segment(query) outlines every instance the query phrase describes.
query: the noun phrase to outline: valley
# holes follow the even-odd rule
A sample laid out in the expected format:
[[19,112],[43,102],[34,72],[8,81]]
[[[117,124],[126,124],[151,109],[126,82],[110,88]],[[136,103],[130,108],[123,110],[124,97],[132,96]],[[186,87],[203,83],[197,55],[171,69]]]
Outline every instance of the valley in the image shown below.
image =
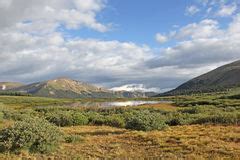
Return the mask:
[[[155,98],[147,98],[144,100],[166,100],[170,100],[174,103],[149,104],[138,106],[117,107],[113,108],[85,107],[72,107],[68,104],[84,101],[88,101],[91,99],[59,99],[34,97],[14,96],[0,96],[1,112],[3,115],[1,122],[1,129],[7,128],[14,125],[15,121],[23,121],[37,117],[44,119],[57,126],[61,136],[53,151],[46,150],[42,151],[31,151],[31,149],[15,148],[13,152],[0,154],[2,158],[14,159],[18,157],[34,159],[46,159],[50,158],[55,159],[79,159],[88,158],[92,159],[101,158],[144,158],[153,158],[162,157],[165,159],[224,159],[239,159],[240,155],[240,141],[239,137],[240,131],[239,125],[240,121],[240,99],[231,98],[233,94],[238,94],[238,89],[227,93],[221,93],[198,95]],[[107,102],[109,99],[92,99],[92,101]],[[126,101],[130,99],[111,99],[111,101]]]
[[180,160],[240,160],[240,4],[240,0],[108,0],[0,0],[0,160]]
[[[153,159],[161,157],[163,159],[231,159],[236,160],[240,159],[240,88],[236,86],[232,87],[227,87],[221,90],[211,90],[211,92],[191,92],[191,94],[162,95],[156,96],[141,96],[145,93],[138,94],[129,92],[126,97],[119,93],[123,92],[114,92],[107,89],[96,87],[92,85],[64,78],[31,84],[7,88],[7,83],[4,82],[5,88],[0,97],[0,159],[14,159],[18,158],[25,159],[101,159],[107,158],[111,159],[115,158],[122,159],[140,158]],[[177,89],[166,93],[175,93]],[[102,94],[96,97],[95,93]],[[186,89],[184,93],[190,93]]]

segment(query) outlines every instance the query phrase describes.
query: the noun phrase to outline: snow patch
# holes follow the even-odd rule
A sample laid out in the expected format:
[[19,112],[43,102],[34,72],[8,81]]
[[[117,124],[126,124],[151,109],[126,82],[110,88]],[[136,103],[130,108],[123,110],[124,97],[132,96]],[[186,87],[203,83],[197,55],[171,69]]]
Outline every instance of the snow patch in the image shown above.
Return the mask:
[[6,85],[2,85],[2,90],[6,90]]

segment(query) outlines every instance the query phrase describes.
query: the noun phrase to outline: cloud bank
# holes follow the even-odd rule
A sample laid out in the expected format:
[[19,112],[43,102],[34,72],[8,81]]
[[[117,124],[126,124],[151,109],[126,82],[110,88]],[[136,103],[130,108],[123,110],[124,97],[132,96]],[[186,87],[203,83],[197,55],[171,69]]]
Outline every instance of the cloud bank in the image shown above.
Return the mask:
[[[171,31],[167,34],[158,33],[155,38],[158,42],[163,43],[172,40],[178,41],[175,45],[157,51],[149,46],[145,45],[139,45],[132,42],[121,42],[116,40],[108,41],[97,39],[70,38],[61,30],[71,30],[85,28],[91,29],[100,32],[107,32],[112,26],[98,21],[97,16],[107,5],[107,1],[103,0],[32,0],[31,2],[23,0],[0,0],[0,72],[0,81],[15,81],[30,82],[63,76],[68,76],[72,78],[108,87],[122,86],[128,84],[145,84],[139,88],[160,88],[164,89],[168,88],[172,88],[189,79],[224,64],[240,58],[240,15],[234,15],[228,27],[223,29],[217,20],[207,18],[199,22],[188,24],[175,31]],[[228,16],[230,12],[225,12]]]

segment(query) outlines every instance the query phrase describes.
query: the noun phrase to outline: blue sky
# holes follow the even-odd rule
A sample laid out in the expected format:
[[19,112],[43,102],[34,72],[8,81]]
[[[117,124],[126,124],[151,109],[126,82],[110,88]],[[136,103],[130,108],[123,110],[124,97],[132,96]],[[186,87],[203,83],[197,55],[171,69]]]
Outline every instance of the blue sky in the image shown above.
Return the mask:
[[32,0],[31,2],[24,0],[0,0],[0,81],[17,81],[28,83],[62,77],[66,77],[110,88],[120,89],[129,86],[138,87],[146,90],[163,91],[171,89],[196,76],[200,75],[224,64],[240,59],[240,0],[132,0]]
[[[103,33],[99,32],[86,28],[79,30],[71,30],[66,32],[74,37],[91,38],[106,40],[118,40],[123,42],[130,41],[139,44],[146,44],[154,48],[163,47],[173,46],[175,41],[160,45],[154,38],[157,32],[163,33],[167,33],[170,31],[175,30],[182,26],[186,25],[190,23],[198,22],[206,18],[212,18],[217,19],[220,23],[220,27],[226,28],[228,24],[231,19],[231,17],[220,18],[210,14],[208,16],[205,12],[207,8],[200,0],[173,0],[167,1],[151,0],[151,2],[148,0],[130,0],[108,0],[105,9],[97,16],[97,19],[105,24],[111,24],[112,26],[109,32]],[[186,6],[195,6],[202,10],[193,15],[186,15]],[[231,4],[231,1],[226,0],[226,4]],[[219,6],[213,6],[214,9],[217,10]]]
[[177,25],[181,26],[201,19],[201,16],[185,16],[185,9],[189,2],[184,0],[181,4],[176,0],[167,1],[151,0],[150,4],[148,0],[130,0],[109,0],[106,7],[97,17],[98,20],[106,24],[112,24],[112,27],[110,31],[105,33],[100,33],[87,28],[79,30],[72,30],[68,32],[72,35],[77,37],[90,38],[94,38],[108,40],[131,41],[140,44],[147,44],[155,47],[159,46],[154,37],[157,32],[167,32],[172,29],[174,29],[174,26]]

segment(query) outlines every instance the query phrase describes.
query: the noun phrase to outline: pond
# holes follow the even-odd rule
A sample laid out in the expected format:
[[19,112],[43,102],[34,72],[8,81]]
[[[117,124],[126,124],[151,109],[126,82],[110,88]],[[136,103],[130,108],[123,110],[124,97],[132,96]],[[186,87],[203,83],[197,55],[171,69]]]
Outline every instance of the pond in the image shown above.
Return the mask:
[[136,100],[138,101],[121,101],[105,102],[79,102],[71,104],[71,107],[122,107],[133,106],[137,106],[151,104],[155,104],[168,103],[172,103],[169,101],[142,101]]

